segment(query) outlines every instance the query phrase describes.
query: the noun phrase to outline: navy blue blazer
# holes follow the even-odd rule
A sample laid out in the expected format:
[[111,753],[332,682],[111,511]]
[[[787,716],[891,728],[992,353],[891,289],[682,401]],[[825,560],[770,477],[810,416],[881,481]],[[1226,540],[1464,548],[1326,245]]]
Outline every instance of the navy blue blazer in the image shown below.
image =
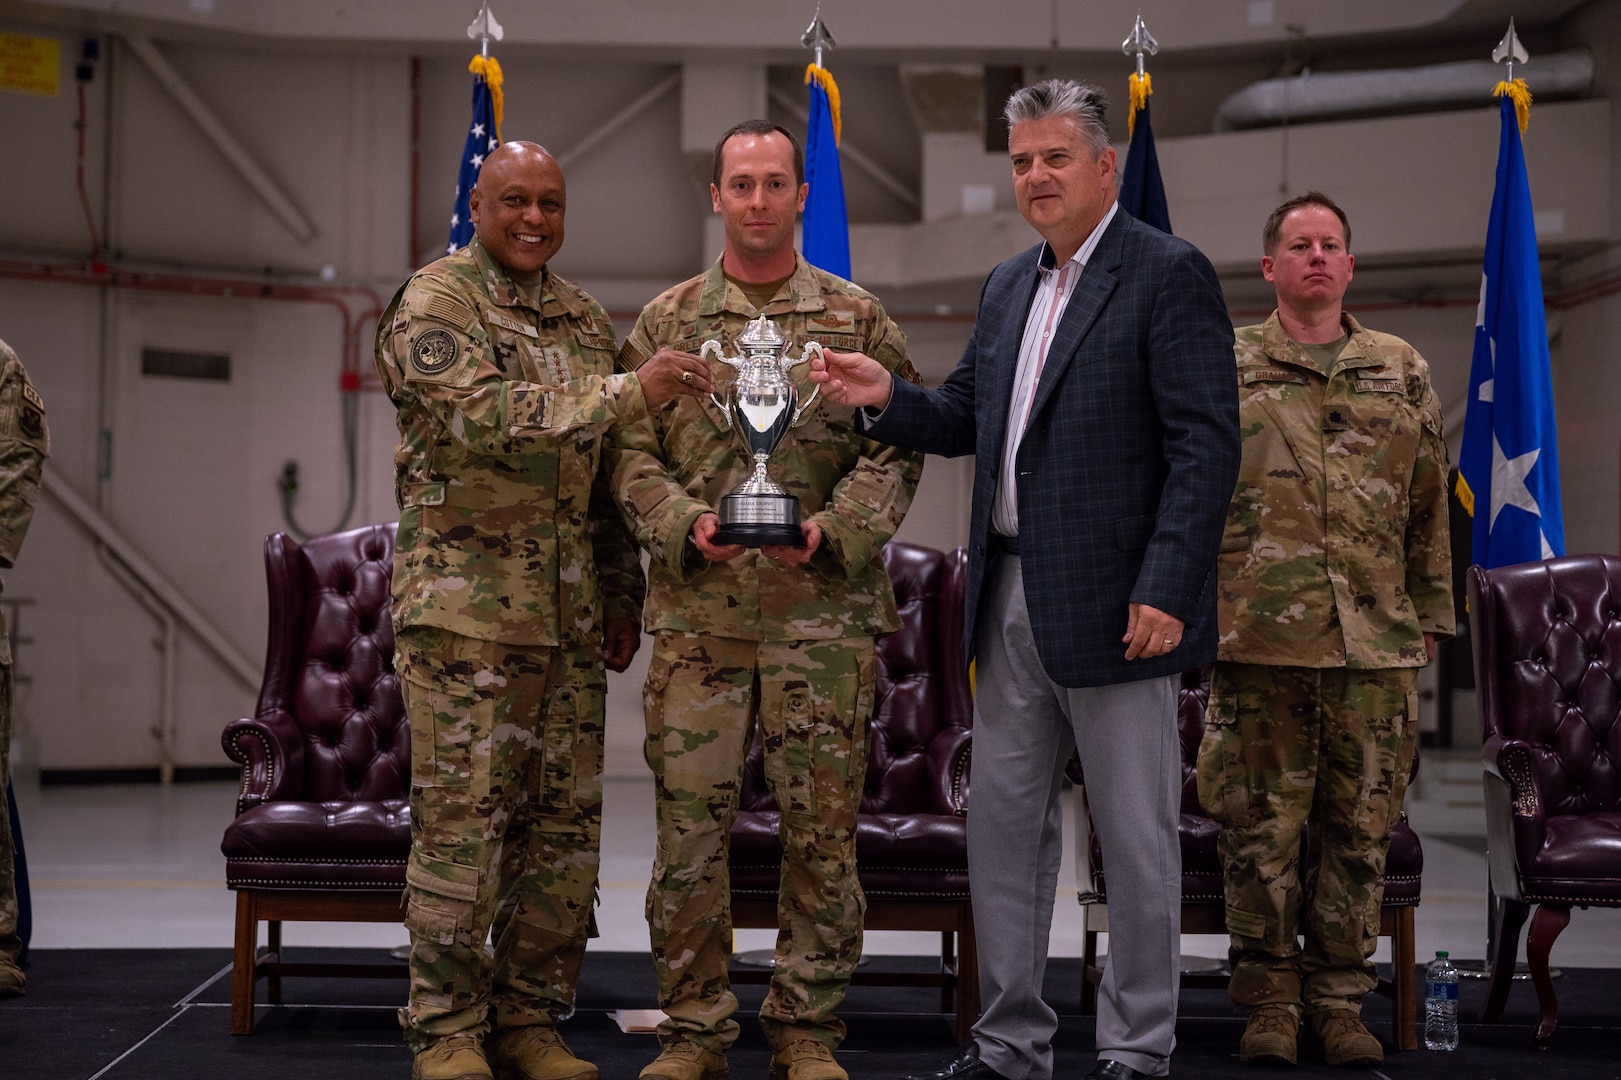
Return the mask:
[[[1193,245],[1136,221],[1121,210],[1114,217],[1084,269],[1049,348],[1016,464],[1021,564],[1035,644],[1050,678],[1069,687],[1108,685],[1175,673],[1215,659],[1214,564],[1240,461],[1233,329],[1214,269]],[[943,385],[931,391],[897,379],[886,410],[866,425],[872,437],[943,456],[976,455],[965,616],[967,654],[973,656],[975,626],[984,588],[990,524],[1018,355],[1044,244],[997,265],[984,284],[974,331],[959,364]],[[1127,661],[1123,642],[1130,601],[1148,604],[1182,620],[1187,625],[1180,646],[1160,657]]]

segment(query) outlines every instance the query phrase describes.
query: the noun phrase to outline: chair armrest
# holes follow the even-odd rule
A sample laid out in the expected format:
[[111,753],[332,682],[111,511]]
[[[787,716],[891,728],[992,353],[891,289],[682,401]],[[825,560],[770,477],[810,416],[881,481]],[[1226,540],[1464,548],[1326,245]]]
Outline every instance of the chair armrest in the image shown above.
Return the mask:
[[1543,818],[1544,809],[1532,763],[1531,746],[1524,741],[1495,735],[1485,740],[1482,750],[1482,762],[1486,773],[1507,784],[1511,795],[1513,816],[1520,818]]
[[972,732],[970,728],[948,728],[934,738],[927,750],[930,774],[935,780],[934,800],[937,812],[957,816],[966,816],[969,790]]
[[243,766],[237,805],[237,814],[268,801],[298,799],[302,791],[304,747],[292,718],[283,710],[271,709],[253,718],[242,718],[228,724],[222,735],[222,744],[227,757]]
[[1488,871],[1492,894],[1504,899],[1519,900],[1523,897],[1519,879],[1519,852],[1529,846],[1528,854],[1540,848],[1546,829],[1544,806],[1531,763],[1531,747],[1523,741],[1492,736],[1485,741],[1482,750],[1484,794],[1488,841]]

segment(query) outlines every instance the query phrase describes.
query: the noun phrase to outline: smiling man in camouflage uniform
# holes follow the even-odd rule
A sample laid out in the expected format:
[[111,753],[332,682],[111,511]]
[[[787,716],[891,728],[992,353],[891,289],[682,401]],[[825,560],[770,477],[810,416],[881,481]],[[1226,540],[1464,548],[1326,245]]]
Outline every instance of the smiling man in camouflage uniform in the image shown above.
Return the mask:
[[[1238,329],[1235,343],[1243,446],[1241,469],[1218,561],[1218,655],[1198,770],[1199,800],[1219,823],[1232,963],[1231,997],[1250,1011],[1239,1058],[1256,1063],[1294,1063],[1301,1019],[1329,1065],[1373,1065],[1383,1060],[1382,1047],[1360,1020],[1361,998],[1377,984],[1373,965],[1390,829],[1398,817],[1417,740],[1416,674],[1454,625],[1445,480],[1449,469],[1440,409],[1424,358],[1399,338],[1365,329],[1341,308],[1353,267],[1346,216],[1327,196],[1313,192],[1282,204],[1264,226],[1262,272],[1275,286],[1279,307],[1265,324]],[[1310,844],[1302,849],[1302,827],[1310,820]]]
[[[751,455],[708,398],[682,398],[619,434],[610,452],[615,495],[652,560],[646,623],[656,639],[644,693],[647,757],[657,784],[658,848],[646,905],[663,1008],[670,1018],[659,1027],[662,1054],[641,1072],[642,1080],[714,1080],[727,1074],[726,1052],[739,1033],[727,971],[732,939],[727,851],[746,749],[758,724],[784,842],[775,969],[760,1018],[774,1053],[770,1074],[777,1080],[844,1080],[833,1054],[845,1032],[834,1015],[861,952],[864,902],[856,876],[854,836],[864,777],[874,681],[874,637],[899,626],[892,590],[879,550],[902,522],[921,471],[922,457],[867,440],[855,432],[852,409],[818,401],[786,436],[769,464],[771,476],[801,501],[804,548],[717,546],[715,507],[752,472]],[[870,293],[807,264],[793,248],[794,222],[807,194],[799,145],[788,132],[762,121],[735,126],[717,143],[711,195],[726,230],[723,256],[709,271],[672,288],[646,307],[620,353],[621,368],[635,372],[670,356],[695,359],[703,340],[719,339],[730,356],[747,321],[763,313],[789,342],[792,356],[811,338],[831,348],[860,350],[915,381],[902,335]],[[802,366],[791,371],[804,401],[811,389]]]
[[477,239],[419,272],[395,295],[379,324],[375,363],[397,411],[401,440],[395,459],[400,518],[393,575],[396,662],[412,733],[412,847],[407,874],[407,925],[411,938],[409,1005],[400,1012],[416,1080],[475,1080],[496,1074],[504,1080],[596,1080],[597,1068],[575,1057],[555,1032],[556,1022],[571,1011],[598,877],[605,667],[623,671],[637,648],[644,582],[635,545],[613,505],[599,470],[601,437],[612,423],[634,420],[672,396],[707,389],[703,365],[665,362],[633,377],[611,373],[617,346],[608,318],[596,301],[546,267],[564,239],[565,185],[554,159],[534,143],[507,143],[488,155],[470,200]]
[[[0,568],[9,569],[15,561],[31,523],[39,489],[42,464],[50,450],[43,401],[30,382],[14,350],[0,340]],[[9,761],[14,709],[14,686],[11,649],[4,620],[0,617],[0,997],[23,995],[27,982],[20,965],[19,913],[11,826],[5,794],[10,775]]]

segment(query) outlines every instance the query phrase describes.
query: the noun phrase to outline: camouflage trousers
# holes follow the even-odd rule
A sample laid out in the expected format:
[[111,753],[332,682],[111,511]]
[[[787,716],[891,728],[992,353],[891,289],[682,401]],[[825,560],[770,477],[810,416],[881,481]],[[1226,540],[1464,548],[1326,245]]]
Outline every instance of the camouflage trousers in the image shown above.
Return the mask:
[[1201,804],[1223,826],[1219,837],[1232,970],[1230,996],[1239,1005],[1297,1004],[1309,1012],[1359,1005],[1363,995],[1378,984],[1371,958],[1377,943],[1390,830],[1399,816],[1417,739],[1416,669],[1317,669],[1218,663],[1214,671],[1205,734],[1198,754],[1197,783]]
[[865,774],[874,678],[874,642],[870,637],[769,643],[663,631],[657,635],[644,692],[647,759],[656,779],[657,849],[646,906],[662,1007],[670,1018],[660,1026],[661,1041],[683,1038],[722,1053],[738,1038],[737,1001],[727,977],[732,941],[728,850],[746,753],[758,723],[767,782],[781,812],[779,831],[784,850],[778,897],[778,934],[770,989],[760,1011],[761,1024],[773,1048],[807,1037],[836,1049],[846,1030],[834,1014],[861,954],[865,900],[856,878],[855,829]]
[[399,1017],[412,1050],[450,1034],[554,1023],[571,1012],[590,923],[599,867],[605,682],[600,650],[506,645],[472,639],[433,627],[409,627],[398,634],[395,656],[412,738],[412,846],[407,869],[407,927],[411,941],[409,998]]
[[19,938],[19,908],[15,875],[15,856],[10,817],[5,791],[10,778],[10,752],[13,729],[13,685],[10,665],[0,665],[0,957],[16,963],[21,951],[21,942]]

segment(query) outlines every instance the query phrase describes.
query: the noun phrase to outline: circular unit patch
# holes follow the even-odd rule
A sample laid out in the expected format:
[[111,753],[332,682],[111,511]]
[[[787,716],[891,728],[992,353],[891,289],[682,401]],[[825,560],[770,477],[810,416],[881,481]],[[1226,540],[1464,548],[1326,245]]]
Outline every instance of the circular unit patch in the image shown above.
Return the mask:
[[448,330],[434,328],[421,334],[412,342],[411,357],[413,365],[421,374],[432,375],[442,373],[455,362],[459,349],[456,339]]

